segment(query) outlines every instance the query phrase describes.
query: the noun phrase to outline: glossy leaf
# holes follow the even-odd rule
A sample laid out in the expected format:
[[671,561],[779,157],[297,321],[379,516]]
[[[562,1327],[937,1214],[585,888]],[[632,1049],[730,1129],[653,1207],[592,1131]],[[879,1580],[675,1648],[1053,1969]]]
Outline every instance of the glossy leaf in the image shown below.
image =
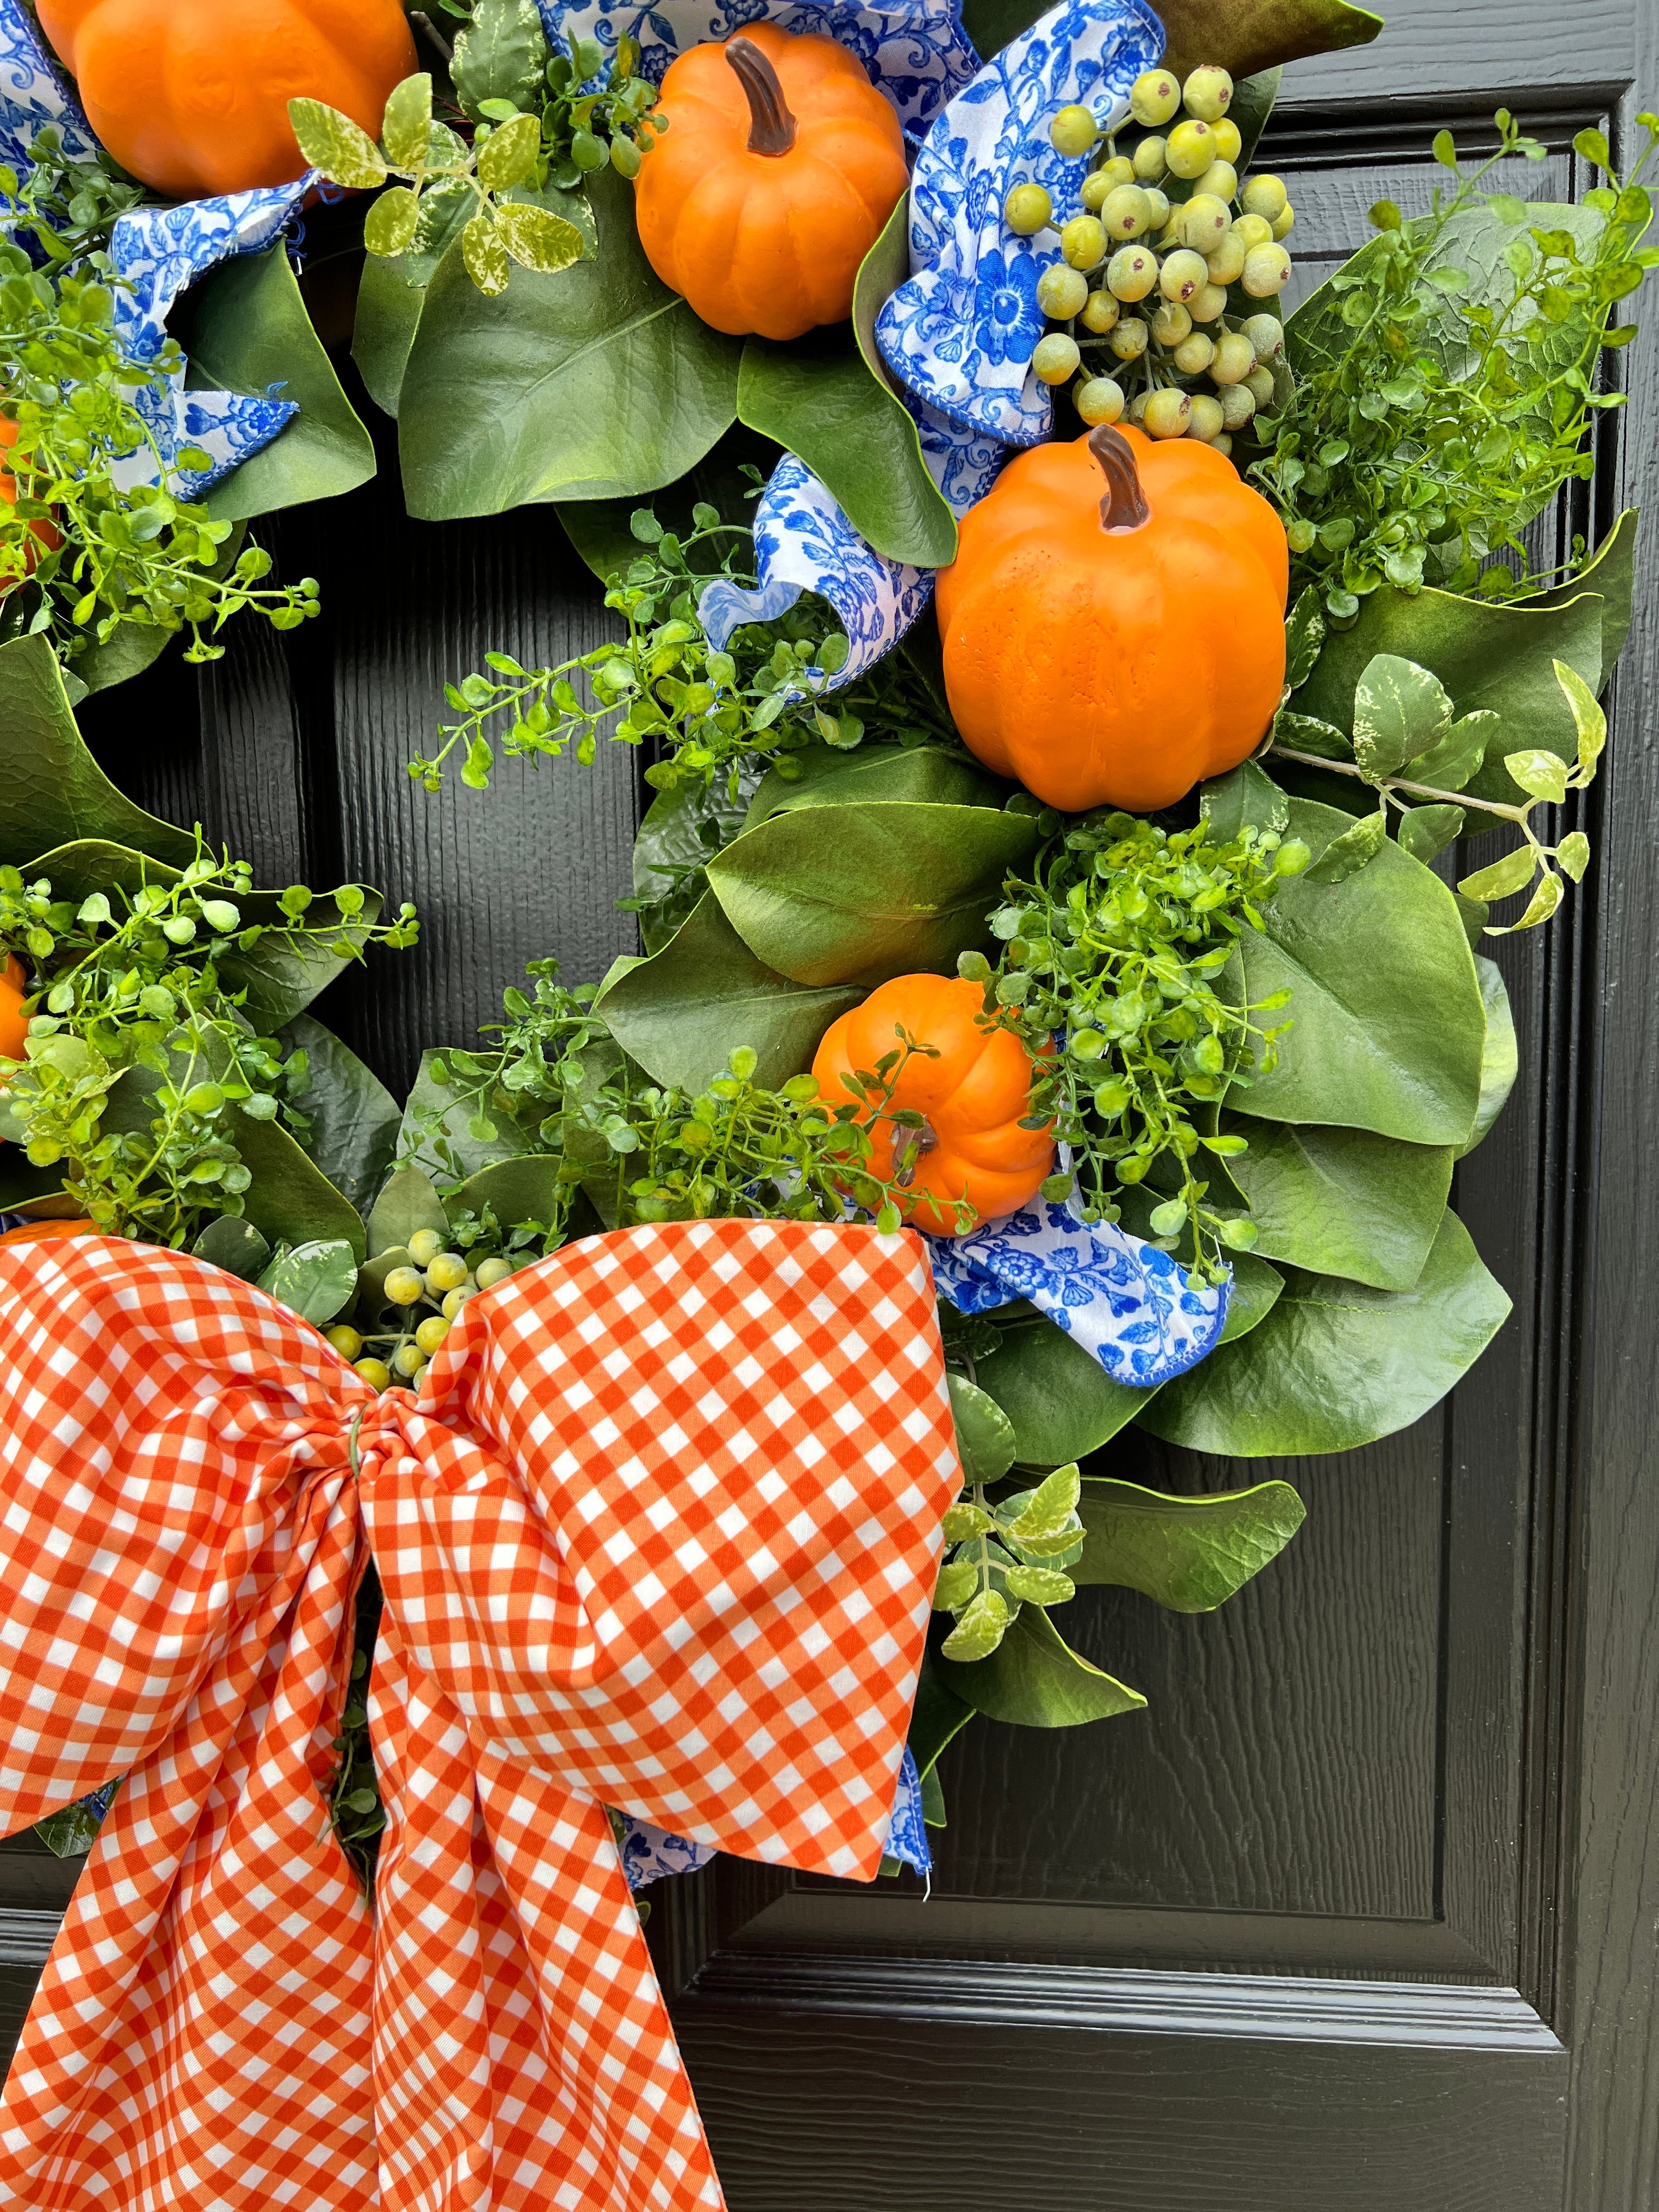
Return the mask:
[[1365,815],[1333,838],[1304,872],[1304,881],[1318,885],[1334,885],[1346,882],[1370,862],[1385,844],[1387,831],[1387,815],[1381,807],[1375,812]]
[[1490,936],[1499,936],[1537,927],[1548,921],[1558,909],[1564,894],[1564,884],[1560,877],[1547,870],[1540,878],[1530,901],[1518,920],[1510,924],[1489,927],[1486,933]]
[[1496,741],[1503,730],[1499,716],[1487,710],[1476,710],[1449,725],[1426,751],[1408,760],[1400,774],[1405,781],[1437,789],[1462,791],[1481,768],[1488,746]]
[[972,1717],[974,1708],[945,1685],[932,1649],[925,1651],[907,1740],[919,1771],[925,1782],[945,1747]]
[[395,1170],[379,1194],[367,1220],[368,1253],[377,1258],[393,1248],[404,1248],[418,1230],[428,1229],[447,1237],[449,1217],[428,1175],[410,1163]]
[[[1229,1104],[1255,1117],[1365,1128],[1415,1144],[1457,1144],[1468,1139],[1478,1102],[1485,1016],[1468,944],[1454,897],[1431,872],[1389,841],[1367,866],[1337,885],[1289,879],[1264,913],[1266,932],[1245,931],[1240,942],[1249,996],[1254,1003],[1286,988],[1294,994],[1285,1014],[1295,1025],[1281,1042],[1279,1067],[1229,1094]],[[1334,810],[1298,799],[1291,805],[1291,828],[1318,856],[1349,822]]]
[[632,889],[635,898],[653,902],[639,911],[638,918],[647,955],[660,950],[688,917],[708,888],[702,871],[717,847],[731,839],[744,822],[746,807],[742,793],[735,802],[728,798],[724,777],[706,788],[693,781],[657,793],[640,823],[632,854]]
[[1200,790],[1200,817],[1212,842],[1227,842],[1236,838],[1245,824],[1283,833],[1288,822],[1288,799],[1283,789],[1254,761],[1246,761],[1226,775],[1202,784]]
[[1486,1017],[1480,1103],[1472,1134],[1454,1153],[1460,1158],[1475,1148],[1492,1127],[1512,1089],[1519,1070],[1518,1042],[1506,988],[1500,971],[1494,962],[1477,954],[1474,963],[1480,981]]
[[235,1216],[218,1216],[210,1222],[191,1246],[192,1254],[245,1281],[256,1282],[271,1259],[272,1248],[267,1239],[249,1222]]
[[398,403],[404,488],[410,513],[427,520],[494,514],[526,502],[629,497],[672,483],[707,452],[735,416],[740,343],[711,330],[649,270],[635,229],[631,188],[608,168],[594,173],[587,185],[598,227],[597,254],[552,276],[522,270],[497,297],[479,295],[454,244],[447,252],[428,288],[401,386]]
[[1565,798],[1567,766],[1557,755],[1540,749],[1529,749],[1504,756],[1504,765],[1515,781],[1528,796],[1558,805]]
[[369,256],[361,276],[352,340],[352,355],[371,398],[387,415],[397,416],[403,379],[432,276],[477,204],[471,191],[463,185],[428,190],[422,195],[415,233],[410,246],[394,260]]
[[364,1223],[357,1211],[277,1122],[253,1120],[233,1104],[226,1112],[226,1131],[253,1177],[244,1200],[244,1215],[272,1244],[340,1241],[349,1245],[356,1260],[362,1261],[368,1250]]
[[432,121],[432,78],[428,72],[416,72],[399,82],[386,101],[381,123],[381,143],[389,160],[402,168],[420,165],[429,141]]
[[829,810],[818,806],[776,815],[745,834],[709,863],[708,880],[728,919],[757,956],[779,972],[807,984],[871,986],[908,971],[954,973],[959,951],[989,943],[986,920],[1007,872],[1030,860],[1039,839],[1033,818],[969,806],[873,802]]
[[1457,888],[1465,896],[1491,902],[1511,896],[1530,884],[1539,866],[1536,848],[1528,844],[1522,844],[1499,860],[1462,879]]
[[1352,738],[1355,757],[1368,776],[1379,780],[1398,772],[1407,760],[1425,752],[1450,722],[1453,705],[1443,685],[1431,672],[1397,654],[1376,654],[1362,672],[1356,688],[1352,713]]
[[292,1097],[292,1103],[313,1123],[307,1147],[326,1176],[360,1212],[367,1209],[391,1171],[403,1109],[371,1070],[330,1029],[302,1013],[283,1029],[280,1041],[289,1050],[304,1051],[308,1064],[304,1085]]
[[1120,1480],[1088,1480],[1079,1506],[1086,1532],[1081,1559],[1069,1571],[1075,1583],[1133,1588],[1171,1610],[1189,1613],[1212,1611],[1222,1605],[1284,1549],[1305,1519],[1306,1508],[1288,1484],[1274,1480],[1242,1492],[1170,1497]]
[[1439,1401],[1477,1359],[1510,1310],[1509,1297],[1483,1265],[1462,1222],[1447,1212],[1417,1285],[1407,1292],[1389,1292],[1326,1276],[1294,1273],[1264,1322],[1240,1342],[1217,1349],[1201,1365],[1164,1388],[1139,1414],[1140,1426],[1187,1449],[1240,1457],[1297,1455],[1347,1451],[1408,1426]]
[[1007,1629],[994,1655],[973,1663],[959,1663],[940,1657],[937,1664],[943,1681],[956,1695],[987,1717],[1020,1726],[1053,1728],[1074,1726],[1146,1707],[1146,1698],[1069,1649],[1043,1610],[1024,1607]]
[[560,1202],[559,1158],[544,1153],[496,1161],[483,1168],[450,1195],[445,1203],[449,1218],[459,1220],[464,1212],[483,1213],[487,1207],[504,1229],[533,1222],[550,1227],[556,1217]]
[[992,1397],[955,1372],[947,1377],[957,1448],[967,1484],[991,1484],[1000,1481],[1013,1464],[1017,1455],[1015,1431],[1006,1414]]
[[863,995],[856,987],[804,985],[780,973],[752,951],[732,927],[714,896],[707,894],[668,945],[607,985],[599,1001],[618,1042],[658,1082],[696,1091],[721,1072],[734,1045],[747,1044],[758,1054],[756,1080],[773,1085],[808,1066],[824,1030]]
[[1000,811],[1012,787],[970,760],[939,746],[906,747],[866,742],[850,752],[816,744],[790,757],[801,773],[787,781],[775,769],[768,770],[755,792],[743,824],[747,830],[780,812],[820,805],[842,805],[867,801],[983,806]]
[[1396,820],[1396,836],[1400,845],[1420,863],[1426,866],[1460,836],[1465,819],[1464,809],[1449,805],[1429,805],[1413,808]]
[[1402,1144],[1362,1129],[1239,1120],[1223,1122],[1249,1137],[1249,1150],[1228,1161],[1228,1171],[1248,1200],[1259,1234],[1255,1250],[1261,1257],[1389,1290],[1407,1291],[1418,1280],[1444,1212],[1454,1157],[1452,1147]]
[[478,0],[470,17],[456,32],[450,69],[457,99],[468,114],[477,120],[483,100],[502,100],[524,109],[540,100],[550,49],[540,13],[533,0]]
[[1577,737],[1576,763],[1584,781],[1588,781],[1594,773],[1607,737],[1607,718],[1594,694],[1574,670],[1558,660],[1553,665],[1553,673],[1572,714]]
[[355,1297],[358,1258],[350,1243],[342,1239],[309,1240],[279,1255],[258,1278],[258,1287],[319,1328],[332,1321]]

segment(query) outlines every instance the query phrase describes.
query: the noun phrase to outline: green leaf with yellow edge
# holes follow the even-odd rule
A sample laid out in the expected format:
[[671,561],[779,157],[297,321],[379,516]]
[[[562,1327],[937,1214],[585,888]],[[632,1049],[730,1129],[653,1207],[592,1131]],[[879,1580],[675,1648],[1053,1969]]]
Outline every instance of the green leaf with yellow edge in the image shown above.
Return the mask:
[[351,190],[374,190],[386,180],[387,168],[374,140],[346,115],[323,102],[307,97],[297,97],[288,101],[289,119],[307,163],[322,172],[332,182]]
[[1242,1458],[1345,1452],[1408,1426],[1443,1397],[1485,1349],[1510,1311],[1510,1300],[1485,1267],[1457,1216],[1446,1212],[1418,1283],[1407,1292],[1389,1292],[1328,1276],[1290,1272],[1279,1297],[1264,1321],[1242,1341],[1219,1347],[1197,1367],[1163,1387],[1139,1414],[1139,1425],[1168,1441],[1194,1449]]
[[1538,867],[1538,851],[1531,844],[1522,844],[1500,859],[1461,880],[1457,888],[1465,896],[1491,902],[1514,895],[1531,883]]
[[1559,659],[1553,664],[1554,675],[1571,711],[1577,734],[1576,761],[1582,783],[1590,781],[1606,743],[1607,730],[1606,716],[1593,692],[1577,672]]
[[1564,893],[1563,878],[1546,869],[1528,904],[1517,921],[1505,925],[1487,927],[1486,935],[1493,936],[1512,933],[1541,925],[1551,918],[1559,908]]
[[394,88],[386,102],[381,127],[381,143],[391,162],[404,169],[421,166],[429,142],[432,120],[432,78],[427,72],[410,75]]
[[975,1662],[959,1662],[939,1657],[936,1664],[945,1686],[986,1717],[1024,1727],[1067,1728],[1145,1708],[1146,1698],[1068,1648],[1044,1610],[1025,1606],[1006,1630],[995,1652]]
[[503,203],[495,210],[495,233],[512,257],[526,268],[540,274],[554,274],[571,267],[584,253],[584,241],[579,228],[546,208],[529,204]]
[[1090,1478],[1085,1482],[1079,1510],[1086,1529],[1082,1558],[1069,1571],[1076,1583],[1131,1587],[1171,1610],[1186,1613],[1210,1612],[1224,1603],[1283,1550],[1303,1523],[1306,1510],[1297,1493],[1285,1482],[1273,1481],[1239,1492],[1190,1496],[1166,1495],[1116,1480]]

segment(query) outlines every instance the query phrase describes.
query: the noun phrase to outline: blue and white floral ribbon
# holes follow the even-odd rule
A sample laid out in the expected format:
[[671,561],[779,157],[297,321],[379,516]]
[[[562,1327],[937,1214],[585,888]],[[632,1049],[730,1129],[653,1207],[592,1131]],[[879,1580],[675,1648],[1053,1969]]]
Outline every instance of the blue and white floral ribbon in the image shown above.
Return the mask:
[[[1048,143],[1047,120],[1060,105],[1089,103],[1103,125],[1123,113],[1129,86],[1163,52],[1163,27],[1145,0],[1066,0],[979,71],[933,120],[917,161],[910,198],[909,274],[878,318],[877,344],[904,390],[928,468],[958,520],[988,490],[1015,447],[1037,442],[1050,427],[1052,404],[1029,365],[1045,325],[1035,297],[1041,269],[1059,256],[1055,245],[1039,248],[1005,230],[1001,204],[1014,183],[1037,180],[1049,190],[1059,221],[1079,210],[1085,161],[1060,156]],[[883,557],[858,534],[826,487],[796,459],[786,457],[758,503],[754,524],[758,586],[752,592],[720,580],[704,590],[699,614],[717,646],[743,622],[775,620],[807,590],[826,599],[840,617],[852,651],[830,690],[855,681],[902,637],[928,603],[933,574]],[[830,34],[857,9],[829,8]]]
[[[695,1870],[717,1856],[713,1847],[693,1843],[625,1813],[613,1815],[623,1871],[633,1893],[663,1877]],[[931,1856],[922,1815],[921,1780],[913,1755],[907,1746],[901,1764],[885,1854],[927,1875],[931,1870]]]
[[957,1238],[927,1237],[937,1289],[961,1312],[975,1315],[1024,1298],[1094,1356],[1110,1380],[1145,1389],[1167,1382],[1200,1362],[1218,1343],[1226,1318],[1232,1279],[1194,1291],[1187,1285],[1185,1269],[1167,1253],[1109,1223],[1085,1226],[1063,1203],[1040,1202]]
[[[310,173],[294,183],[124,214],[113,224],[108,250],[121,284],[116,289],[116,333],[125,353],[136,362],[152,363],[166,339],[166,319],[182,290],[219,261],[232,255],[262,251],[277,237],[315,179]],[[298,410],[274,392],[257,398],[210,390],[187,390],[183,367],[160,387],[136,390],[131,396],[149,428],[155,450],[130,455],[112,473],[124,486],[174,478],[180,496],[196,498],[276,435]],[[21,0],[0,0],[0,158],[22,177],[33,166],[32,143],[42,125],[54,125],[70,157],[88,165],[96,161],[97,145]],[[177,453],[186,445],[199,447],[213,459],[209,471],[173,476]]]

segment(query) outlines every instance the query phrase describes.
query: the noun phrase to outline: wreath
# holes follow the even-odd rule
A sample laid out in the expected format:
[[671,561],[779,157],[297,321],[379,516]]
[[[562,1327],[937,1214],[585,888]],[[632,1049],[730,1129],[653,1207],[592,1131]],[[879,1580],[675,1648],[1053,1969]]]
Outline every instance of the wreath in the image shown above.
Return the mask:
[[[1593,130],[1574,142],[1601,179],[1577,206],[1519,198],[1516,167],[1546,151],[1505,112],[1477,160],[1435,138],[1444,179],[1424,212],[1373,207],[1371,240],[1294,307],[1286,187],[1252,165],[1286,59],[1375,36],[1377,20],[1330,0],[1282,27],[1145,0],[1068,0],[980,57],[945,0],[635,9],[501,0],[252,9],[229,55],[246,105],[188,90],[197,9],[160,8],[138,52],[104,0],[0,1],[0,373],[9,469],[0,514],[0,1202],[40,1256],[88,1231],[196,1255],[313,1323],[371,1389],[419,1393],[470,1303],[586,1237],[657,1224],[742,1219],[920,1231],[929,1251],[961,1467],[889,1853],[925,1867],[942,1749],[974,1715],[1049,1728],[1123,1713],[1145,1699],[1068,1644],[1053,1616],[1084,1583],[1121,1583],[1183,1612],[1218,1607],[1291,1540],[1304,1508],[1285,1482],[1167,1497],[1114,1476],[1108,1446],[1126,1426],[1233,1460],[1349,1451],[1419,1419],[1480,1356],[1510,1307],[1449,1201],[1455,1167],[1491,1130],[1518,1072],[1516,1033],[1486,939],[1546,924],[1592,856],[1558,811],[1595,777],[1633,589],[1635,514],[1538,570],[1527,530],[1590,466],[1631,326],[1614,319],[1654,264],[1645,155],[1626,173]],[[273,508],[351,489],[374,460],[295,283],[299,259],[319,283],[360,270],[350,345],[372,399],[395,417],[409,512],[435,520],[548,502],[605,588],[611,640],[554,667],[495,653],[447,686],[448,717],[410,776],[489,793],[520,767],[623,741],[649,755],[631,898],[642,945],[593,987],[537,963],[484,1040],[434,1046],[402,1103],[308,1009],[346,964],[411,946],[417,917],[365,888],[257,887],[246,864],[124,799],[87,752],[73,708],[183,635],[198,660],[235,614],[292,628],[318,610],[315,583],[279,580],[248,526]],[[345,1708],[328,1793],[337,1834],[368,1884],[384,1820],[360,1696]],[[618,1815],[641,1879],[707,1853]],[[108,1795],[45,1823],[58,1848],[84,1849]]]

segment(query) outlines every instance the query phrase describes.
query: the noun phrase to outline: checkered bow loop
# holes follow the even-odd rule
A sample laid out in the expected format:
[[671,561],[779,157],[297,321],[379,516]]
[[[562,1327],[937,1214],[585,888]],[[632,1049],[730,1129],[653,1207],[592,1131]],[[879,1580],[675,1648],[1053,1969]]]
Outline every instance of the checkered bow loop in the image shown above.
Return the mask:
[[[46,1969],[0,2106],[0,2201],[42,2212],[678,2212],[723,2201],[602,1809],[615,1803],[702,1843],[804,1869],[870,1878],[881,1856],[948,1504],[959,1480],[927,1262],[915,1237],[794,1224],[732,1221],[639,1228],[572,1245],[468,1304],[416,1399],[375,1396],[312,1328],[247,1285],[184,1255],[90,1238],[0,1253],[0,1834],[125,1774]],[[388,1817],[372,1916],[331,1833],[323,1802],[343,1697],[355,1590],[371,1554],[386,1592],[369,1722]]]

